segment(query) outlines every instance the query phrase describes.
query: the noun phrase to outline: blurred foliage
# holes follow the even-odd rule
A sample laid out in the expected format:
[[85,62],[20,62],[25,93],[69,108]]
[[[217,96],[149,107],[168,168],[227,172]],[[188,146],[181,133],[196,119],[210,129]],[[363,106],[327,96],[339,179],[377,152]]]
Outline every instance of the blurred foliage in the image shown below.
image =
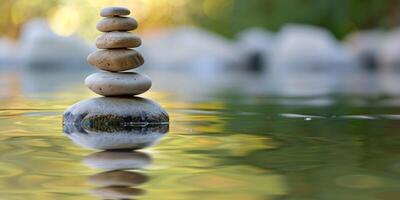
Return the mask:
[[58,0],[1,0],[0,9],[1,16],[0,19],[0,35],[4,34],[11,36],[16,36],[18,33],[22,24],[31,19],[35,17],[48,17],[50,13],[51,8],[55,7],[59,2]]
[[120,5],[130,7],[133,11],[133,16],[137,17],[142,26],[142,30],[151,29],[183,24],[193,24],[201,26],[226,36],[232,36],[239,31],[249,27],[257,26],[277,31],[285,23],[303,23],[321,26],[331,30],[339,39],[353,30],[377,28],[390,28],[399,25],[400,15],[397,11],[400,6],[400,1],[394,0],[266,0],[178,0],[171,1],[165,0],[133,0],[129,1],[115,0],[87,0],[83,1],[73,0],[1,0],[0,9],[2,16],[0,20],[0,35],[8,35],[17,38],[21,25],[25,22],[35,17],[41,17],[48,18],[56,32],[67,35],[77,32],[87,37],[92,37],[94,32],[93,26],[99,18],[96,14],[100,8],[112,5]]
[[[398,10],[400,6],[400,1],[394,0],[297,0],[221,0],[217,1],[211,0],[196,1],[196,3],[201,4],[206,12],[202,15],[200,14],[195,17],[196,21],[205,27],[228,36],[248,27],[257,26],[273,30],[278,30],[283,24],[290,23],[302,23],[315,25],[324,27],[330,30],[339,38],[352,31],[361,29],[382,28],[388,28],[398,26],[400,17]],[[199,5],[193,7],[201,6]]]

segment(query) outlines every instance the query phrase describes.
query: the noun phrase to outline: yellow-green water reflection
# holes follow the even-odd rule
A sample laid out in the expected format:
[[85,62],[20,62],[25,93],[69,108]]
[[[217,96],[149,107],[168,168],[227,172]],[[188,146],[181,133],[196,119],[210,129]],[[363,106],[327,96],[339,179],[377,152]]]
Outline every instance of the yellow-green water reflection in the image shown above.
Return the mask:
[[[0,199],[83,199],[99,199],[93,193],[93,189],[104,186],[104,180],[100,180],[100,186],[93,183],[93,176],[109,175],[115,173],[125,173],[130,176],[147,178],[134,186],[139,190],[127,191],[135,198],[137,192],[142,193],[136,198],[143,199],[227,199],[231,200],[280,199],[374,199],[391,200],[400,197],[400,140],[398,120],[379,118],[371,120],[361,119],[341,119],[340,115],[360,115],[379,116],[383,114],[399,114],[400,110],[397,106],[387,107],[373,106],[355,107],[339,103],[324,107],[280,106],[278,98],[266,98],[258,97],[256,103],[249,103],[238,98],[216,97],[205,101],[187,102],[175,98],[171,95],[154,92],[146,95],[167,109],[171,118],[170,132],[166,134],[159,144],[144,151],[141,159],[148,157],[149,163],[140,169],[123,172],[109,172],[89,166],[84,161],[96,152],[76,145],[62,133],[62,114],[65,108],[80,100],[89,97],[89,93],[74,94],[65,92],[41,97],[29,98],[18,96],[0,99]],[[324,116],[310,120],[282,117],[281,113],[297,113]]]

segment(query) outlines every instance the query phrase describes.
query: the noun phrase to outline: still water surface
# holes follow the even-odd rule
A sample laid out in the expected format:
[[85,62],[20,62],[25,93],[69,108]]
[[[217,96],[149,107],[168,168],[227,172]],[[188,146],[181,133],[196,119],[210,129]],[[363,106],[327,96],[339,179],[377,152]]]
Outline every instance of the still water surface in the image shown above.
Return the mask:
[[62,114],[67,107],[83,99],[95,97],[80,84],[72,91],[67,89],[40,93],[8,95],[0,99],[0,200],[51,199],[65,200],[118,199],[215,199],[244,200],[289,199],[303,200],[316,199],[394,200],[400,198],[400,100],[394,97],[345,97],[325,96],[301,98],[290,98],[262,95],[247,95],[231,93],[222,95],[211,94],[205,98],[191,99],[179,98],[173,93],[156,89],[144,96],[160,103],[170,114],[170,130],[157,145],[139,152],[103,152],[81,148],[63,134]]

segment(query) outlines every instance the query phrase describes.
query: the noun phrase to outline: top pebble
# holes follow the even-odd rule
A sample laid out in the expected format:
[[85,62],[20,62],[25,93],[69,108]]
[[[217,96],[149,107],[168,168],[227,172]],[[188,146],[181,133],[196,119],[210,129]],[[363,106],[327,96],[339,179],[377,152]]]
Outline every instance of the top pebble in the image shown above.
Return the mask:
[[103,8],[100,13],[100,16],[102,17],[106,17],[123,16],[128,15],[130,14],[130,10],[126,8],[122,7],[106,7],[108,8]]

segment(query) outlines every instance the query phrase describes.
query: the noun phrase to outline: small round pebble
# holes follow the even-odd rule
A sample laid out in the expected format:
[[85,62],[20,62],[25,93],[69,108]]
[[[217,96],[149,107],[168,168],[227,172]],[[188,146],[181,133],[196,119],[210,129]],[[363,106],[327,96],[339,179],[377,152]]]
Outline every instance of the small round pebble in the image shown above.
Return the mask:
[[147,76],[132,72],[111,73],[109,72],[99,72],[93,74],[89,76],[85,79],[85,85],[94,92],[100,95],[105,96],[131,96],[141,94],[145,92],[150,89],[151,85],[151,80]]
[[128,17],[111,17],[107,18],[104,18],[98,22],[97,26],[96,27],[99,31],[103,32],[120,31],[129,31],[134,30],[138,27],[138,23],[135,19]]
[[130,10],[124,7],[105,7],[107,8],[103,8],[100,13],[100,16],[105,17],[121,16],[128,15],[130,14]]
[[96,44],[97,48],[102,49],[124,48],[132,48],[139,47],[141,44],[141,38],[129,32],[107,32],[100,36],[96,39]]
[[88,63],[100,69],[107,71],[115,72],[124,71],[136,68],[144,64],[144,60],[141,54],[136,51],[132,49],[115,49],[111,50],[101,50],[94,52],[89,55],[87,59]]

